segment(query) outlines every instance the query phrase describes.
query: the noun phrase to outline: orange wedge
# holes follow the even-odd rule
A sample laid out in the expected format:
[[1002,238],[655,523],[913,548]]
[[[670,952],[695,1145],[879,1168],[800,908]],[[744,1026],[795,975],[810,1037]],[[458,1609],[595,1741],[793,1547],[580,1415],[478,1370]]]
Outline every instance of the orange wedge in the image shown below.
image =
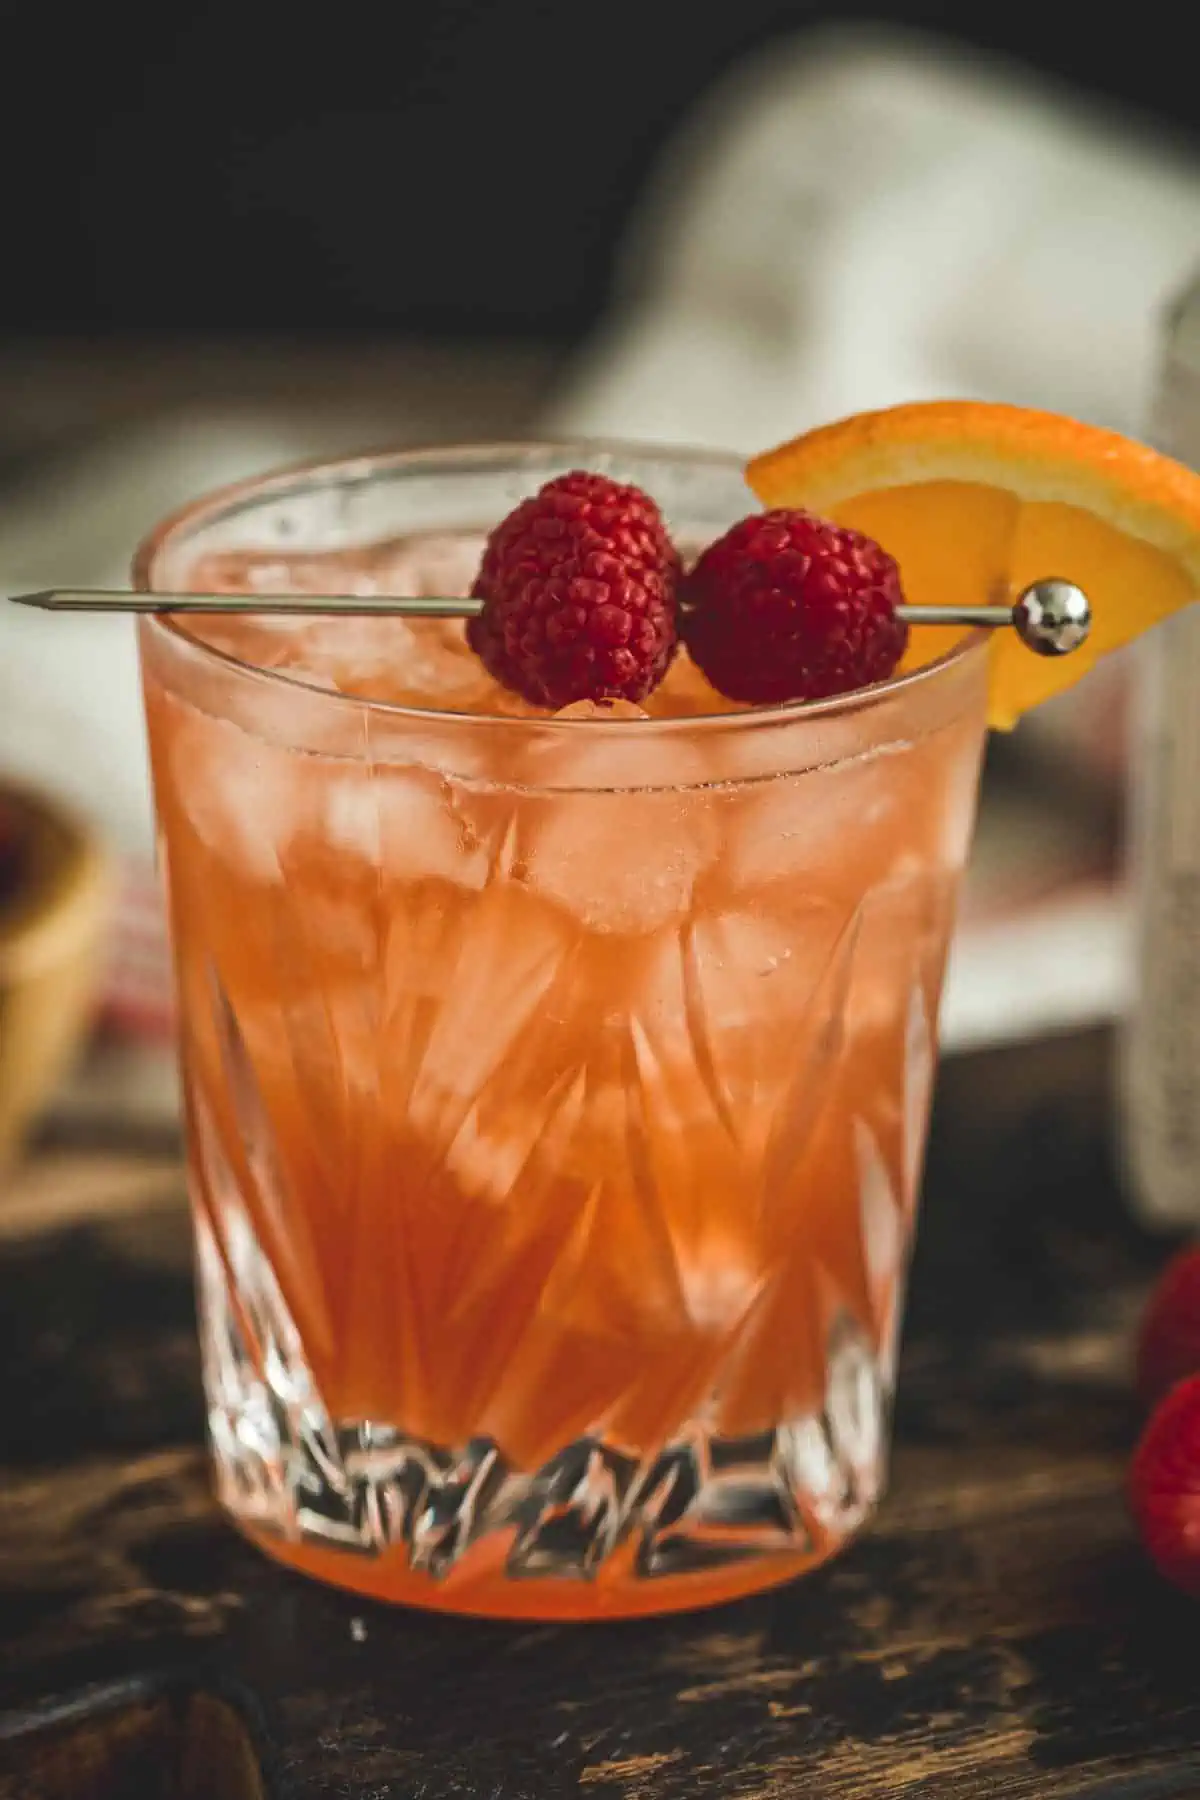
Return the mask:
[[[991,724],[1008,729],[1031,707],[1073,685],[1095,662],[1200,596],[1200,476],[1131,439],[1057,415],[995,403],[947,401],[901,405],[822,426],[750,462],[747,481],[766,506],[802,507],[865,532],[896,557],[908,602],[963,605],[1013,598],[1031,581],[1054,576],[1078,584],[1093,603],[1093,627],[1088,642],[1069,656],[1047,660],[1030,653],[1011,631],[997,631],[991,646]],[[910,665],[940,654],[957,634],[953,627],[914,631],[907,659]]]

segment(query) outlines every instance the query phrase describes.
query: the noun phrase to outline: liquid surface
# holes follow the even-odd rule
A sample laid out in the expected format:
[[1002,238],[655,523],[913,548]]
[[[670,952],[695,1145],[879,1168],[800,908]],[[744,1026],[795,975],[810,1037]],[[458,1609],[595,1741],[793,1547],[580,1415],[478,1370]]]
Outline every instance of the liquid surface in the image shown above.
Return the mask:
[[[466,642],[464,623],[456,620],[345,617],[316,620],[283,616],[254,618],[210,616],[189,621],[188,631],[226,654],[367,700],[466,712],[535,717],[547,715],[495,682]],[[234,552],[212,555],[195,564],[189,584],[192,591],[222,593],[295,593],[458,597],[468,594],[478,569],[484,541],[482,534],[464,533],[400,538],[363,550],[284,558],[274,553]],[[642,704],[650,717],[687,716],[742,710],[717,692],[681,648],[662,684]]]

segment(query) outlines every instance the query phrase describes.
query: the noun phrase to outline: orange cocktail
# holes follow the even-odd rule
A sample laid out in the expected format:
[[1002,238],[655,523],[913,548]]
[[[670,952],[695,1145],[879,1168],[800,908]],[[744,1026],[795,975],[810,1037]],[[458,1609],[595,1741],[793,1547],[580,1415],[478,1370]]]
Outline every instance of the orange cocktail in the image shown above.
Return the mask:
[[[382,1598],[473,1613],[576,1618],[659,1611],[717,1601],[790,1576],[827,1556],[865,1519],[881,1489],[900,1304],[928,1111],[939,986],[973,813],[986,706],[985,660],[974,640],[909,676],[831,702],[748,712],[730,708],[681,655],[640,718],[542,715],[490,681],[455,622],[214,617],[143,625],[146,706],[175,949],[209,1417],[222,1499],[240,1525],[283,1561]],[[597,458],[596,447],[527,447],[380,458],[279,477],[199,505],[164,528],[142,554],[141,578],[161,589],[465,593],[487,527],[550,474]],[[633,450],[604,452],[601,467],[654,493],[682,543],[708,541],[752,504],[733,461]]]

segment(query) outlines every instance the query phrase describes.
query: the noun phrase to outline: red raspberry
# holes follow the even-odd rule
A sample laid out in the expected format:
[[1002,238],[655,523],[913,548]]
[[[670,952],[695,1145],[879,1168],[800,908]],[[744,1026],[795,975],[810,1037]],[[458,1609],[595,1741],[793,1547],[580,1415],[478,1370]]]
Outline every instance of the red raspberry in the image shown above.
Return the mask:
[[1149,1403],[1155,1402],[1180,1379],[1200,1372],[1200,1248],[1190,1247],[1178,1252],[1166,1266],[1154,1290],[1142,1322],[1137,1351],[1137,1381],[1140,1394]]
[[1200,1595],[1200,1376],[1193,1376],[1177,1384],[1155,1409],[1138,1445],[1129,1475],[1129,1504],[1146,1549],[1161,1573],[1178,1587]]
[[468,625],[468,640],[497,680],[533,703],[556,709],[581,700],[641,700],[663,677],[676,649],[676,590],[680,563],[656,504],[640,490],[588,472],[575,471],[550,481],[501,521],[489,537],[472,595],[485,601],[482,613]]
[[822,698],[880,682],[892,673],[907,643],[908,627],[894,615],[902,595],[896,562],[869,538],[799,510],[777,509],[743,519],[705,550],[686,580],[684,633],[689,651],[712,685],[730,699],[755,704]]

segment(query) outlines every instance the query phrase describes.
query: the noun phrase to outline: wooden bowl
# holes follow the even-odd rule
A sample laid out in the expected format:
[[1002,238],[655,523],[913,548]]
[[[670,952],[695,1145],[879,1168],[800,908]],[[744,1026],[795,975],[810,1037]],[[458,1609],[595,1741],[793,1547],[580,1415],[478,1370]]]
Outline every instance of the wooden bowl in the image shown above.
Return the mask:
[[64,808],[33,791],[0,783],[0,1171],[13,1155],[82,1044],[97,1000],[113,886],[109,859],[89,829]]

